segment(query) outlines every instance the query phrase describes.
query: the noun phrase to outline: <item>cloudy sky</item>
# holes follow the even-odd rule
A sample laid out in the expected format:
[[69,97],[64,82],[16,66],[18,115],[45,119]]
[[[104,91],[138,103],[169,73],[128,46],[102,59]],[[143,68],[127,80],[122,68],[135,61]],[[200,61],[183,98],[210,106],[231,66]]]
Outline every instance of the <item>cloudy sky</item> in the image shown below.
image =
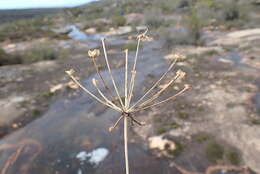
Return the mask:
[[42,7],[40,8],[57,7],[71,7],[83,4],[94,0],[0,0],[0,9],[16,9],[33,8],[37,8]]

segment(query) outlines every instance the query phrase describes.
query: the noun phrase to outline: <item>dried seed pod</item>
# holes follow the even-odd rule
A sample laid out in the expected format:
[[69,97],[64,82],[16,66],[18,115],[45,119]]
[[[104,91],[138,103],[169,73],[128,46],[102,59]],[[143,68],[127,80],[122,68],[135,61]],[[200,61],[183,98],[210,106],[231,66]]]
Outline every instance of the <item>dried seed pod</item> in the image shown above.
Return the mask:
[[98,57],[100,54],[100,50],[96,49],[92,50],[89,50],[88,52],[88,56],[92,58]]
[[70,76],[72,76],[75,72],[75,70],[73,69],[69,69],[71,70],[64,71]]

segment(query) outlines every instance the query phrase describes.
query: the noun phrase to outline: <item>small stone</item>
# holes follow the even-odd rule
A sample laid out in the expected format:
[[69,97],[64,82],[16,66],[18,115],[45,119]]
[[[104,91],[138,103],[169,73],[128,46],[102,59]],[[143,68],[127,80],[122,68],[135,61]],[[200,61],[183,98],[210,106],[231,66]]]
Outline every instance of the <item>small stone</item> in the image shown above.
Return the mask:
[[17,127],[18,129],[18,124],[14,123],[13,125],[12,123],[12,128],[16,129]]
[[88,34],[95,34],[96,32],[96,28],[92,28],[94,27],[90,28],[89,28],[84,31]]
[[149,143],[149,147],[152,149],[157,149],[162,150],[160,151],[166,150],[166,146],[167,148],[167,150],[176,150],[176,146],[174,142],[172,141],[168,141],[170,140],[165,139],[161,136],[153,136],[155,137],[151,137],[148,139]]
[[50,92],[52,93],[56,93],[54,92],[61,90],[63,88],[63,84],[60,84],[53,86],[50,88]]

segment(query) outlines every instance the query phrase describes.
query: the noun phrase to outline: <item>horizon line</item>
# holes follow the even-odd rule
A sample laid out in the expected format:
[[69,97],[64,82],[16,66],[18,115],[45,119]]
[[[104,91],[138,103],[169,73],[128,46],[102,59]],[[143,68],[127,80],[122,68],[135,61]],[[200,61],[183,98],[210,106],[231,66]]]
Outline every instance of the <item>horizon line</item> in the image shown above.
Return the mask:
[[1,8],[0,6],[0,10],[23,10],[38,9],[56,9],[54,8],[58,9],[71,8],[73,8],[78,7],[83,5],[88,4],[92,2],[98,1],[100,0],[91,0],[88,2],[86,2],[74,5],[63,5],[53,6],[49,5],[51,6],[45,5],[47,6],[29,7],[19,7]]

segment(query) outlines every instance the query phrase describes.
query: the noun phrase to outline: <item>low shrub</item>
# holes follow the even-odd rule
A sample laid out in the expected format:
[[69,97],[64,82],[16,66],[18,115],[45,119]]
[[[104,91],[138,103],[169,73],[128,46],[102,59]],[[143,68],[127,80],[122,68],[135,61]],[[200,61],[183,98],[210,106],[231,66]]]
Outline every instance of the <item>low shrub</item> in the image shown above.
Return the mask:
[[22,62],[22,60],[20,56],[16,55],[7,54],[4,50],[0,48],[0,66],[8,65],[17,64],[21,64]]
[[240,10],[238,5],[237,2],[233,1],[225,1],[227,2],[223,2],[219,5],[220,7],[220,11],[218,11],[222,14],[220,14],[223,20],[224,19],[226,21],[231,21],[236,20],[240,18]]
[[144,15],[145,23],[147,27],[148,25],[148,28],[158,28],[163,25],[164,21],[163,17],[162,16],[162,10],[160,9],[147,9],[149,10],[145,10]]
[[126,20],[124,16],[118,15],[116,15],[112,17],[112,21],[113,25],[118,26],[124,26],[126,22]]
[[0,41],[10,40],[17,41],[30,40],[33,38],[38,38],[46,36],[51,36],[55,34],[49,30],[43,28],[51,24],[50,20],[43,18],[37,17],[39,18],[25,19],[19,20],[12,22],[2,24],[0,28]]
[[239,165],[241,162],[240,156],[237,152],[233,151],[229,152],[226,152],[225,155],[226,159],[233,165]]
[[214,142],[213,143],[209,143],[206,148],[206,155],[208,160],[212,162],[218,162],[216,161],[222,159],[224,154],[224,150],[223,146]]
[[58,58],[58,52],[54,49],[50,47],[48,47],[44,45],[38,45],[40,46],[36,46],[33,48],[25,51],[23,55],[25,63],[30,63],[39,61],[44,60],[54,60]]
[[[137,43],[135,42],[129,42],[131,43],[127,43],[123,48],[124,49],[129,49],[127,50],[132,51],[136,50],[137,46]],[[140,48],[144,47],[143,46],[140,42]]]
[[201,32],[203,26],[203,22],[198,15],[197,11],[196,9],[192,9],[190,15],[186,17],[186,19],[187,29],[189,33],[190,39],[191,42],[196,45],[200,45],[201,43],[201,34],[202,30]]
[[195,139],[198,143],[203,143],[209,140],[211,138],[207,135],[198,135],[200,136],[196,136]]
[[163,32],[162,32],[161,36],[164,38],[162,38],[164,41],[164,47],[168,49],[170,49],[176,45],[186,45],[191,43],[191,41],[188,33],[186,29],[182,28],[184,29],[181,29],[177,31],[168,30]]

